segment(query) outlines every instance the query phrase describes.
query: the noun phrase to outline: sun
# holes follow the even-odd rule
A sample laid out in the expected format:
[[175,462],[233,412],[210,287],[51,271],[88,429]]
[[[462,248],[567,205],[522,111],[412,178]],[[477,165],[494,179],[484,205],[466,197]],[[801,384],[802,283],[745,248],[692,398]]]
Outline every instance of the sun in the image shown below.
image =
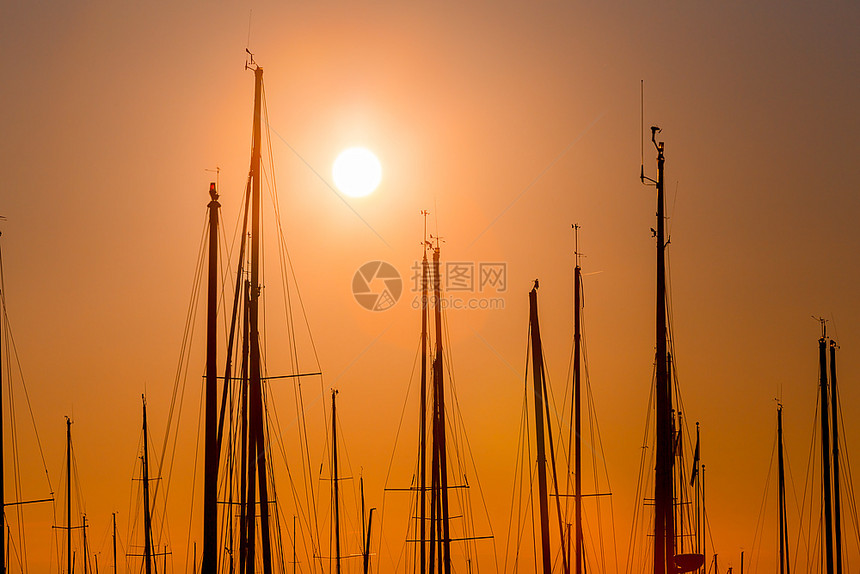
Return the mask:
[[382,167],[376,156],[368,149],[361,147],[352,147],[341,152],[336,159],[332,168],[332,175],[335,186],[344,194],[351,197],[365,197],[374,191],[382,180]]

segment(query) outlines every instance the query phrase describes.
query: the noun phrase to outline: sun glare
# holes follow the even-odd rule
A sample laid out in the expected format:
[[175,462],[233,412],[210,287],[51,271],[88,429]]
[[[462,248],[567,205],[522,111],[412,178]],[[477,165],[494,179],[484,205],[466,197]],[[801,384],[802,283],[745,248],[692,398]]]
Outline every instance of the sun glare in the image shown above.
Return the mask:
[[354,147],[345,150],[337,157],[332,168],[332,174],[335,186],[344,194],[351,197],[363,197],[368,195],[376,189],[382,179],[382,170],[380,162],[370,150],[360,147]]

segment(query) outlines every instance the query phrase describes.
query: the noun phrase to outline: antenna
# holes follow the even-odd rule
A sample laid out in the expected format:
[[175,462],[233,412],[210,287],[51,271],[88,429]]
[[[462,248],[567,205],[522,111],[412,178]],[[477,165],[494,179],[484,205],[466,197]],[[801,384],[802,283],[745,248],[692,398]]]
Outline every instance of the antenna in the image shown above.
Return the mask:
[[574,253],[575,257],[575,263],[576,267],[580,267],[580,262],[581,254],[578,249],[578,232],[581,227],[577,224],[573,224],[571,226],[574,230],[575,242],[575,249]]
[[249,11],[249,19],[248,32],[246,44],[246,47],[250,47],[251,26],[252,16],[253,11],[251,8]]
[[[640,80],[640,151],[641,155],[640,176],[641,182],[645,185],[657,185],[658,182],[654,179],[645,176],[644,169],[644,80]],[[656,138],[656,134],[661,132],[661,128],[655,126],[651,126],[652,140],[658,152],[658,164],[663,152],[663,142],[657,143]]]

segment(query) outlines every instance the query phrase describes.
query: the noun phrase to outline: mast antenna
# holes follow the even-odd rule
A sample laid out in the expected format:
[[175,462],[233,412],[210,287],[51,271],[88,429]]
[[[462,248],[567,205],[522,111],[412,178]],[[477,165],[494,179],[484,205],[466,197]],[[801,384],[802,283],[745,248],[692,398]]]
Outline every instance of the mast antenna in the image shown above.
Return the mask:
[[[247,37],[246,46],[248,47],[250,46],[251,26],[252,19],[253,9],[249,9],[249,18],[248,33]],[[247,47],[246,50],[247,52]]]
[[575,257],[575,263],[576,267],[580,267],[580,262],[582,254],[579,252],[578,245],[578,231],[582,227],[575,223],[570,226],[574,229],[575,243],[575,249],[574,253]]
[[256,63],[254,59],[254,54],[246,47],[246,52],[248,55],[248,59],[246,60],[245,67],[246,71],[248,69],[255,70],[259,67]]

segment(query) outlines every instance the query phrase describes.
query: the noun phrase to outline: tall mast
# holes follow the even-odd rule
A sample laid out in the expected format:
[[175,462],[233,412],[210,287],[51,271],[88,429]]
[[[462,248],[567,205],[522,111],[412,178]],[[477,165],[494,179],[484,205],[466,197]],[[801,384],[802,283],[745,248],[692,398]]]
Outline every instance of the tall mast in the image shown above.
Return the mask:
[[836,371],[836,342],[830,339],[830,375],[831,397],[832,427],[832,435],[833,497],[835,548],[835,574],[841,574],[842,558],[840,491],[838,424],[837,386]]
[[[259,301],[262,287],[260,278],[261,182],[261,126],[263,69],[255,64],[252,60],[249,65],[255,73],[255,91],[252,152],[250,172],[252,183],[251,279],[251,288],[249,304],[250,350],[249,364],[250,372],[249,418],[250,416],[248,471],[249,487],[257,479],[259,491],[260,535],[262,543],[264,574],[271,574],[271,557],[269,519],[269,503],[267,491],[266,456],[263,419],[261,354],[259,324]],[[248,539],[249,551],[246,566],[248,574],[254,574],[253,548],[255,537],[249,535]],[[249,504],[248,522],[254,523],[255,507]]]
[[825,562],[826,574],[833,574],[832,510],[831,494],[830,439],[830,430],[828,406],[828,397],[826,335],[824,322],[822,319],[822,335],[819,341],[820,400],[821,410],[822,458],[822,476],[825,531]]
[[[697,571],[704,572],[704,544],[703,517],[704,509],[703,476],[693,477],[698,479],[694,495],[696,502],[696,552],[702,555],[703,559],[703,564]],[[700,455],[700,431],[699,422],[696,422],[696,451],[694,455],[694,474],[699,475]]]
[[778,417],[778,478],[779,482],[778,487],[779,527],[780,553],[780,567],[779,574],[789,574],[789,564],[787,560],[788,554],[787,519],[785,496],[784,457],[783,432],[782,417],[782,405],[780,404],[777,411]]
[[673,477],[672,420],[672,399],[668,373],[666,293],[664,206],[664,142],[656,142],[656,135],[661,128],[652,126],[652,140],[657,150],[657,181],[641,176],[644,184],[646,179],[657,186],[657,228],[655,233],[657,246],[656,346],[656,378],[655,382],[656,408],[656,455],[655,488],[654,553],[654,574],[673,574],[675,570],[675,543],[673,501]]
[[334,523],[335,537],[335,548],[336,554],[335,559],[336,569],[336,573],[340,574],[341,570],[340,526],[339,519],[339,488],[337,445],[336,405],[336,397],[337,391],[332,389],[332,458],[333,492]]
[[[240,456],[241,468],[247,471],[250,445],[248,426],[248,367],[249,345],[249,317],[250,281],[245,279],[243,287],[244,299],[242,333],[242,350],[240,408],[240,437],[241,451]],[[254,515],[255,509],[253,501],[254,496],[253,481],[248,485],[249,478],[247,472],[242,472],[240,478],[240,535],[239,570],[240,574],[245,574],[246,570],[245,565],[249,557],[253,562],[253,549],[249,541],[249,534],[253,534]]]
[[434,407],[433,430],[433,480],[435,484],[436,503],[433,509],[437,518],[436,532],[438,539],[438,555],[440,572],[451,573],[450,548],[450,531],[449,520],[447,462],[445,424],[444,381],[441,306],[440,250],[437,242],[433,255],[435,341],[436,346],[433,367],[433,385]]
[[83,549],[83,564],[84,574],[88,574],[88,551],[86,534],[87,522],[86,518],[86,514],[82,514],[82,527]]
[[362,507],[362,540],[363,570],[363,574],[369,574],[369,568],[370,545],[371,535],[371,529],[373,512],[376,508],[371,508],[369,514],[365,520],[365,503],[363,481],[363,477],[360,477],[361,509]]
[[[3,510],[5,507],[5,488],[4,477],[5,473],[4,456],[4,440],[3,433],[4,429],[3,404],[2,398],[3,380],[2,376],[3,372],[2,366],[5,365],[2,355],[3,344],[3,337],[6,331],[6,326],[5,305],[0,311],[0,574],[5,574],[6,570],[6,537],[4,534],[6,531],[5,512]],[[0,255],[0,277],[2,277],[2,255]],[[0,289],[2,289],[2,282],[0,282]]]
[[142,396],[143,406],[143,444],[142,467],[143,498],[144,512],[144,552],[145,570],[146,574],[152,574],[152,537],[151,518],[149,494],[148,449],[146,406],[145,396]]
[[[217,293],[218,277],[218,210],[220,206],[215,183],[211,183],[209,190],[211,200],[208,205],[209,215],[209,262],[207,292],[206,376],[205,399],[205,425],[203,535],[202,574],[215,574],[217,570],[217,494],[219,455],[217,435],[218,418],[217,407],[217,313],[218,297]],[[230,383],[225,379],[225,386]]]
[[426,501],[427,427],[426,419],[427,413],[427,357],[428,283],[428,271],[426,225],[428,211],[424,210],[424,232],[421,287],[422,292],[421,321],[421,334],[420,351],[421,357],[420,404],[419,473],[419,493],[418,491],[420,513],[419,518],[420,546],[420,573],[426,572],[427,548],[426,519]]
[[547,461],[545,451],[543,392],[544,387],[543,374],[542,348],[538,318],[537,301],[537,280],[535,286],[529,293],[530,325],[532,348],[532,364],[534,391],[534,402],[536,433],[538,481],[538,494],[540,514],[541,534],[541,555],[544,574],[551,574],[552,568],[550,549],[549,517],[546,467]]
[[574,378],[573,387],[574,426],[575,460],[574,471],[575,481],[575,574],[582,574],[582,500],[581,477],[581,352],[581,269],[578,248],[578,225],[574,225],[575,237],[574,300],[574,357],[573,374]]
[[116,514],[115,511],[112,515],[112,531],[113,553],[113,558],[114,574],[117,574],[116,543]]
[[66,417],[67,433],[67,474],[66,478],[67,484],[67,547],[67,569],[68,574],[72,574],[73,570],[72,557],[71,534],[72,527],[71,518],[71,442],[71,421],[69,417]]

